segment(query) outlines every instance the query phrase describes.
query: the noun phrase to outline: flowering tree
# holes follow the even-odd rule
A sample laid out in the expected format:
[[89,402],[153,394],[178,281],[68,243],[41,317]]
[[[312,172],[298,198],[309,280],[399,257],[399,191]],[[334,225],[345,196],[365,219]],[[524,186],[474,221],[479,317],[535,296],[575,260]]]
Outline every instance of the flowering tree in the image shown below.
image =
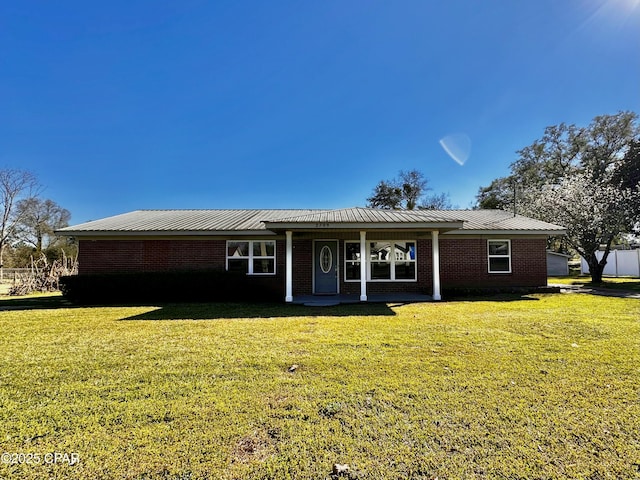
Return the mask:
[[[619,233],[625,231],[630,223],[639,220],[634,207],[640,200],[640,189],[620,188],[613,185],[599,185],[593,181],[593,172],[586,171],[566,177],[558,184],[547,184],[533,194],[528,192],[522,206],[526,213],[566,226],[567,232],[566,238],[569,244],[587,261],[593,282],[598,283],[602,281],[602,276],[613,241]],[[605,249],[602,258],[598,260],[596,253],[603,244]]]

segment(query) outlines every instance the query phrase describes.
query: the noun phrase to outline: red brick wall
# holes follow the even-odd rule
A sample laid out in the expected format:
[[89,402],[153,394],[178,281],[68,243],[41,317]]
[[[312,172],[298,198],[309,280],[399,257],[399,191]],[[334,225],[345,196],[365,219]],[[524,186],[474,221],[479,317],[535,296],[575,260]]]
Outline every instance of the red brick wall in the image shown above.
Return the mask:
[[546,260],[546,242],[545,238],[535,239],[511,239],[511,273],[488,273],[487,239],[446,239],[441,238],[439,242],[440,248],[440,272],[442,288],[453,287],[483,287],[506,286],[545,286],[547,281]]
[[292,243],[293,251],[293,295],[308,295],[312,294],[312,289],[313,241],[309,239],[302,239],[298,240],[294,239]]
[[[224,269],[226,265],[226,240],[79,240],[79,274],[126,272],[143,272],[200,269]],[[512,239],[512,274],[488,274],[487,239],[448,239],[440,237],[440,271],[442,287],[539,286],[546,285],[546,239]],[[418,282],[367,282],[368,293],[401,292],[432,293],[432,256],[430,239],[421,239],[417,241]],[[312,294],[313,239],[293,239],[293,295]],[[278,240],[276,252],[276,274],[273,278],[274,283],[284,288],[285,278],[285,240]],[[350,294],[360,294],[360,282],[344,282],[344,243],[341,239],[339,243],[340,253],[340,292]]]
[[225,251],[226,245],[225,240],[79,240],[79,274],[169,271],[174,270],[207,269],[224,269],[226,262]]

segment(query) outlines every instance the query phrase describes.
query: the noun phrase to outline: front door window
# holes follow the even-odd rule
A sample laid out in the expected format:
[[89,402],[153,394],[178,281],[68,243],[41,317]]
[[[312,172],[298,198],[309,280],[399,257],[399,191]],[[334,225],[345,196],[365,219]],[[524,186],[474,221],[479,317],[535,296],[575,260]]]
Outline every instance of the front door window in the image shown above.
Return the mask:
[[324,274],[329,274],[332,268],[333,261],[333,257],[331,249],[328,245],[324,245],[320,252],[320,265],[321,269]]

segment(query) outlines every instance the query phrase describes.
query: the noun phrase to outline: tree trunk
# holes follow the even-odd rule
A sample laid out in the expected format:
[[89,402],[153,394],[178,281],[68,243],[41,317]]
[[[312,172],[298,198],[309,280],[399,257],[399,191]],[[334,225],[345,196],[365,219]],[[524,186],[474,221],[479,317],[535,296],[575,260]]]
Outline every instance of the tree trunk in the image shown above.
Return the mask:
[[608,252],[605,252],[606,254],[600,262],[597,258],[596,252],[592,252],[587,261],[589,268],[589,272],[592,278],[592,283],[602,283],[602,279],[604,268],[606,264],[606,257],[608,256]]

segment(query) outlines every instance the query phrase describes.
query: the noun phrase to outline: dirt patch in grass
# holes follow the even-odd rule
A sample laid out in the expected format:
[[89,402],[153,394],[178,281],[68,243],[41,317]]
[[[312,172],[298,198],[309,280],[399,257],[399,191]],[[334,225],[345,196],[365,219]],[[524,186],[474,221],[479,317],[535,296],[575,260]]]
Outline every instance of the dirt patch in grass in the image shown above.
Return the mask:
[[271,454],[273,454],[275,445],[279,436],[279,430],[275,428],[266,430],[256,430],[249,434],[244,436],[238,441],[233,450],[231,463],[238,462],[245,463],[258,461],[259,462],[263,461]]

